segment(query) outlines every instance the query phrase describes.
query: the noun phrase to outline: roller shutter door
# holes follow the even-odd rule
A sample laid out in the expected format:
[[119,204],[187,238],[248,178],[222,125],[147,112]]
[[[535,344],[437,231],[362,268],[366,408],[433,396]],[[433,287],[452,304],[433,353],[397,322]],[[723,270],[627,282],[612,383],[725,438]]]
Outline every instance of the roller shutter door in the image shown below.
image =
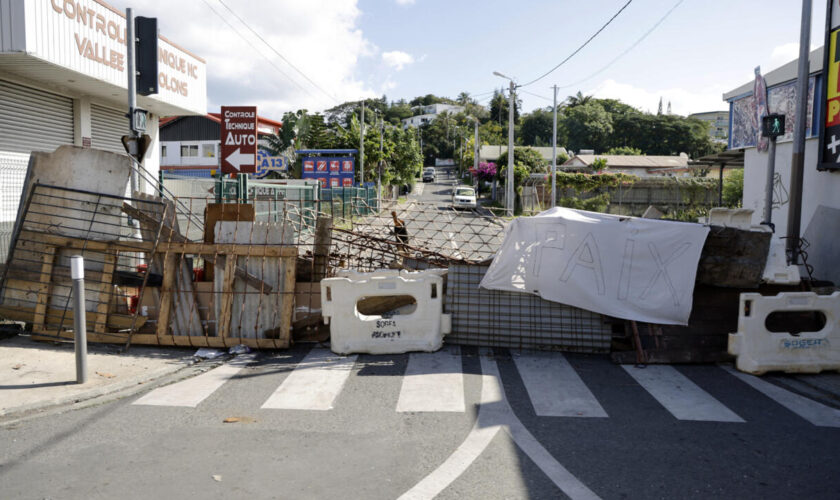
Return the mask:
[[120,154],[126,154],[120,138],[129,133],[128,124],[128,120],[125,116],[126,112],[91,104],[91,147],[108,151]]
[[74,143],[73,130],[73,102],[70,98],[5,81],[0,80],[0,151],[22,153],[29,153],[33,151],[44,151],[51,152],[59,146]]

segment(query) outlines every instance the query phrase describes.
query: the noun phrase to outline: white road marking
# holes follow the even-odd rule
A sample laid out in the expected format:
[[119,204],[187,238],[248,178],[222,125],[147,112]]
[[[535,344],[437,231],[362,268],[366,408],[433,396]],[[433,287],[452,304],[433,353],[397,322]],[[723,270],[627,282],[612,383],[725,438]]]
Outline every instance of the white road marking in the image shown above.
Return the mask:
[[131,404],[136,405],[169,406],[182,407],[195,407],[208,397],[226,382],[232,378],[248,364],[254,361],[255,355],[239,356],[231,361],[195,377],[155,389],[140,398]]
[[342,389],[351,372],[357,356],[339,356],[326,349],[312,349],[261,407],[265,409],[324,410],[332,410],[334,401]]
[[541,355],[537,354],[529,355],[514,353],[513,358],[534,407],[536,415],[542,416],[589,417],[607,417],[608,415],[574,369],[561,354]]
[[461,356],[459,351],[440,350],[434,353],[414,353],[410,354],[397,405],[396,412],[465,412],[462,364]]
[[744,422],[744,420],[671,366],[663,365],[649,365],[643,369],[630,365],[623,365],[624,369],[646,390],[677,419],[682,420],[729,422]]
[[595,499],[600,498],[567,470],[535,439],[514,414],[507,401],[501,383],[497,364],[484,352],[480,358],[482,370],[482,390],[478,417],[474,426],[464,442],[436,469],[400,497],[401,500],[432,499],[440,493],[464,472],[486,448],[500,430],[505,430],[519,446],[566,495],[573,499]]
[[779,387],[758,377],[740,372],[731,366],[721,365],[722,368],[760,392],[816,426],[825,427],[840,427],[840,411]]

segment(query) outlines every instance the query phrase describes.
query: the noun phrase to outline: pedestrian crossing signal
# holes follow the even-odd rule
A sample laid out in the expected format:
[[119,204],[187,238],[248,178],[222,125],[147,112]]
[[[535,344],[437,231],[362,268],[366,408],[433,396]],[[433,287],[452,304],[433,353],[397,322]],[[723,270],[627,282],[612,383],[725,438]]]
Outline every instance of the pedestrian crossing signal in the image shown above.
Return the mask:
[[762,117],[762,127],[761,131],[763,136],[774,139],[785,134],[785,115],[781,114],[770,114]]

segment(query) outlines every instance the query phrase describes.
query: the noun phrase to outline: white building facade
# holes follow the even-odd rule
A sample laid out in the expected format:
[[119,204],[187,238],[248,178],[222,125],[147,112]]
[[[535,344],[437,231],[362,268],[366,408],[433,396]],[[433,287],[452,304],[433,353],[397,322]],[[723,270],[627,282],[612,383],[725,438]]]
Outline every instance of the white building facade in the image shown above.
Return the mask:
[[[97,148],[125,154],[120,138],[128,133],[125,19],[122,13],[100,0],[0,0],[0,258],[5,254],[12,225],[15,219],[29,157],[32,151],[50,152],[63,145]],[[160,116],[206,113],[206,61],[159,36],[158,45],[159,73],[159,94],[137,97],[138,106],[149,111],[146,133],[153,139],[144,160],[144,167],[155,177],[159,169],[158,122]]]
[[417,106],[412,108],[416,115],[402,120],[403,129],[410,127],[418,127],[429,123],[435,119],[441,114],[445,112],[452,114],[456,114],[464,111],[464,107],[450,104],[439,103],[423,106]]
[[[810,52],[809,84],[801,214],[801,236],[809,243],[807,263],[813,267],[815,279],[829,280],[840,285],[840,171],[817,171],[819,129],[824,122],[819,105],[814,106],[815,95],[817,104],[821,93],[823,48]],[[753,83],[749,82],[725,94],[723,98],[730,103],[730,124],[729,143],[730,149],[744,149],[744,181],[743,206],[753,210],[753,224],[762,222],[765,193],[768,153],[757,149],[759,123],[757,118],[753,93]],[[793,61],[764,75],[768,93],[767,102],[770,113],[783,113],[786,117],[786,134],[778,138],[776,152],[772,217],[776,237],[785,237],[789,211],[793,129],[795,114],[797,61]]]

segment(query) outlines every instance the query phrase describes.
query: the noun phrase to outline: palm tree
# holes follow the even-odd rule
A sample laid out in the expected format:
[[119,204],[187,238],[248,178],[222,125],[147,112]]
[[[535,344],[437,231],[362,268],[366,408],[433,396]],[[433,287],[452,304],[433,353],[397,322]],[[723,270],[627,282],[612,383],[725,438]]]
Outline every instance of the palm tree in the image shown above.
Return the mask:
[[461,92],[456,99],[456,102],[461,105],[466,106],[467,104],[472,102],[472,100],[468,92]]
[[593,99],[593,95],[584,96],[579,90],[576,95],[567,97],[568,107],[573,107],[587,104]]

